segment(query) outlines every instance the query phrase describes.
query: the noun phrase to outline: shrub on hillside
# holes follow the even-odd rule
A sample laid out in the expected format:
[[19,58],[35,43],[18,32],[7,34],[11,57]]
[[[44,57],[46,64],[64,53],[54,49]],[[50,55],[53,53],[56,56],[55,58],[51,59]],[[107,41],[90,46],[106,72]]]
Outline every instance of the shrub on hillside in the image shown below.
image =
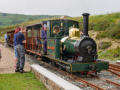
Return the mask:
[[99,33],[96,37],[96,39],[105,38],[106,37],[114,39],[120,39],[120,23],[119,22],[116,24],[111,24],[111,25],[108,29],[103,32]]
[[108,31],[109,36],[106,36],[114,39],[120,39],[120,23],[114,24],[114,27],[113,27],[109,30]]
[[105,49],[109,48],[112,44],[111,42],[100,42],[98,46],[99,49]]
[[112,50],[109,51],[112,53],[112,57],[116,58],[120,56],[120,48],[118,46],[116,49]]
[[106,38],[108,33],[107,34],[105,30],[104,32],[99,32],[96,37],[97,40],[98,38],[98,40],[102,38]]
[[117,47],[117,48],[104,51],[102,51],[98,53],[98,57],[101,59],[105,59],[109,60],[107,59],[112,60],[120,60],[120,47]]
[[98,22],[94,24],[93,29],[93,30],[100,31],[106,30],[107,27],[108,29],[110,22],[104,19],[99,20],[101,21],[95,21]]

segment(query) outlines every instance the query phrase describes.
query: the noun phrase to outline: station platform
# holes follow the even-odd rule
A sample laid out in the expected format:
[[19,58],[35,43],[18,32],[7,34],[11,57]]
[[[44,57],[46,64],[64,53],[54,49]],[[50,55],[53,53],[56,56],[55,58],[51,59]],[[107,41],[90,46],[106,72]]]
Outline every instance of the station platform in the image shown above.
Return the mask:
[[[0,74],[11,73],[15,73],[16,62],[14,52],[15,51],[11,49],[3,46],[3,45],[0,44],[0,46],[2,57],[0,61]],[[24,70],[27,72],[31,70],[29,69],[31,69],[29,64],[26,62],[25,61],[25,65]]]
[[37,64],[32,64],[31,66],[32,70],[35,74],[38,79],[40,79],[49,90],[82,90],[80,88],[74,85],[60,77],[53,73],[52,73],[46,69]]

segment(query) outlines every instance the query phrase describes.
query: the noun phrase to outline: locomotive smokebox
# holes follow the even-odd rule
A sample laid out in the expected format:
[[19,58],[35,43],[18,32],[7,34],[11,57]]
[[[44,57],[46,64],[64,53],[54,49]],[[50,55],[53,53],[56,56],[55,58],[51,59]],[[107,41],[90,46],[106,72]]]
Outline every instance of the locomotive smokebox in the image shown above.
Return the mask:
[[83,34],[86,36],[90,36],[88,35],[88,31],[89,19],[89,13],[84,13],[82,14],[83,16]]

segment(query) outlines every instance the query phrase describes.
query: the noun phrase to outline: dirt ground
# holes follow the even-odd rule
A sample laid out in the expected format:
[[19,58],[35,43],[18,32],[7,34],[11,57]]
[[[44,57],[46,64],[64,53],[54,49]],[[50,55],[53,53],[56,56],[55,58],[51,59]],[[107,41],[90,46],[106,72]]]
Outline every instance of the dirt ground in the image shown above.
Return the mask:
[[[0,74],[7,73],[15,73],[16,59],[15,61],[14,51],[12,49],[5,47],[2,45],[0,45],[1,50],[2,58],[0,61]],[[25,61],[25,65],[24,69],[26,72],[30,71],[30,68],[28,63],[26,62]]]

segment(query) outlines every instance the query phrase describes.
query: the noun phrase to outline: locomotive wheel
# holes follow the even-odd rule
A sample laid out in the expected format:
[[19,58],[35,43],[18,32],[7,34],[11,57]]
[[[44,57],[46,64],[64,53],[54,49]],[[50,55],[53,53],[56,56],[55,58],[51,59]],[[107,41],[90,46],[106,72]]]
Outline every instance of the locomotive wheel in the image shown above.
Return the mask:
[[97,76],[97,72],[95,72],[96,77]]
[[57,65],[56,64],[55,62],[51,61],[50,60],[50,64],[53,66]]
[[71,71],[70,70],[70,66],[66,66],[65,70],[66,68],[66,71],[70,73]]
[[58,65],[58,67],[61,71],[62,67],[62,66]]

